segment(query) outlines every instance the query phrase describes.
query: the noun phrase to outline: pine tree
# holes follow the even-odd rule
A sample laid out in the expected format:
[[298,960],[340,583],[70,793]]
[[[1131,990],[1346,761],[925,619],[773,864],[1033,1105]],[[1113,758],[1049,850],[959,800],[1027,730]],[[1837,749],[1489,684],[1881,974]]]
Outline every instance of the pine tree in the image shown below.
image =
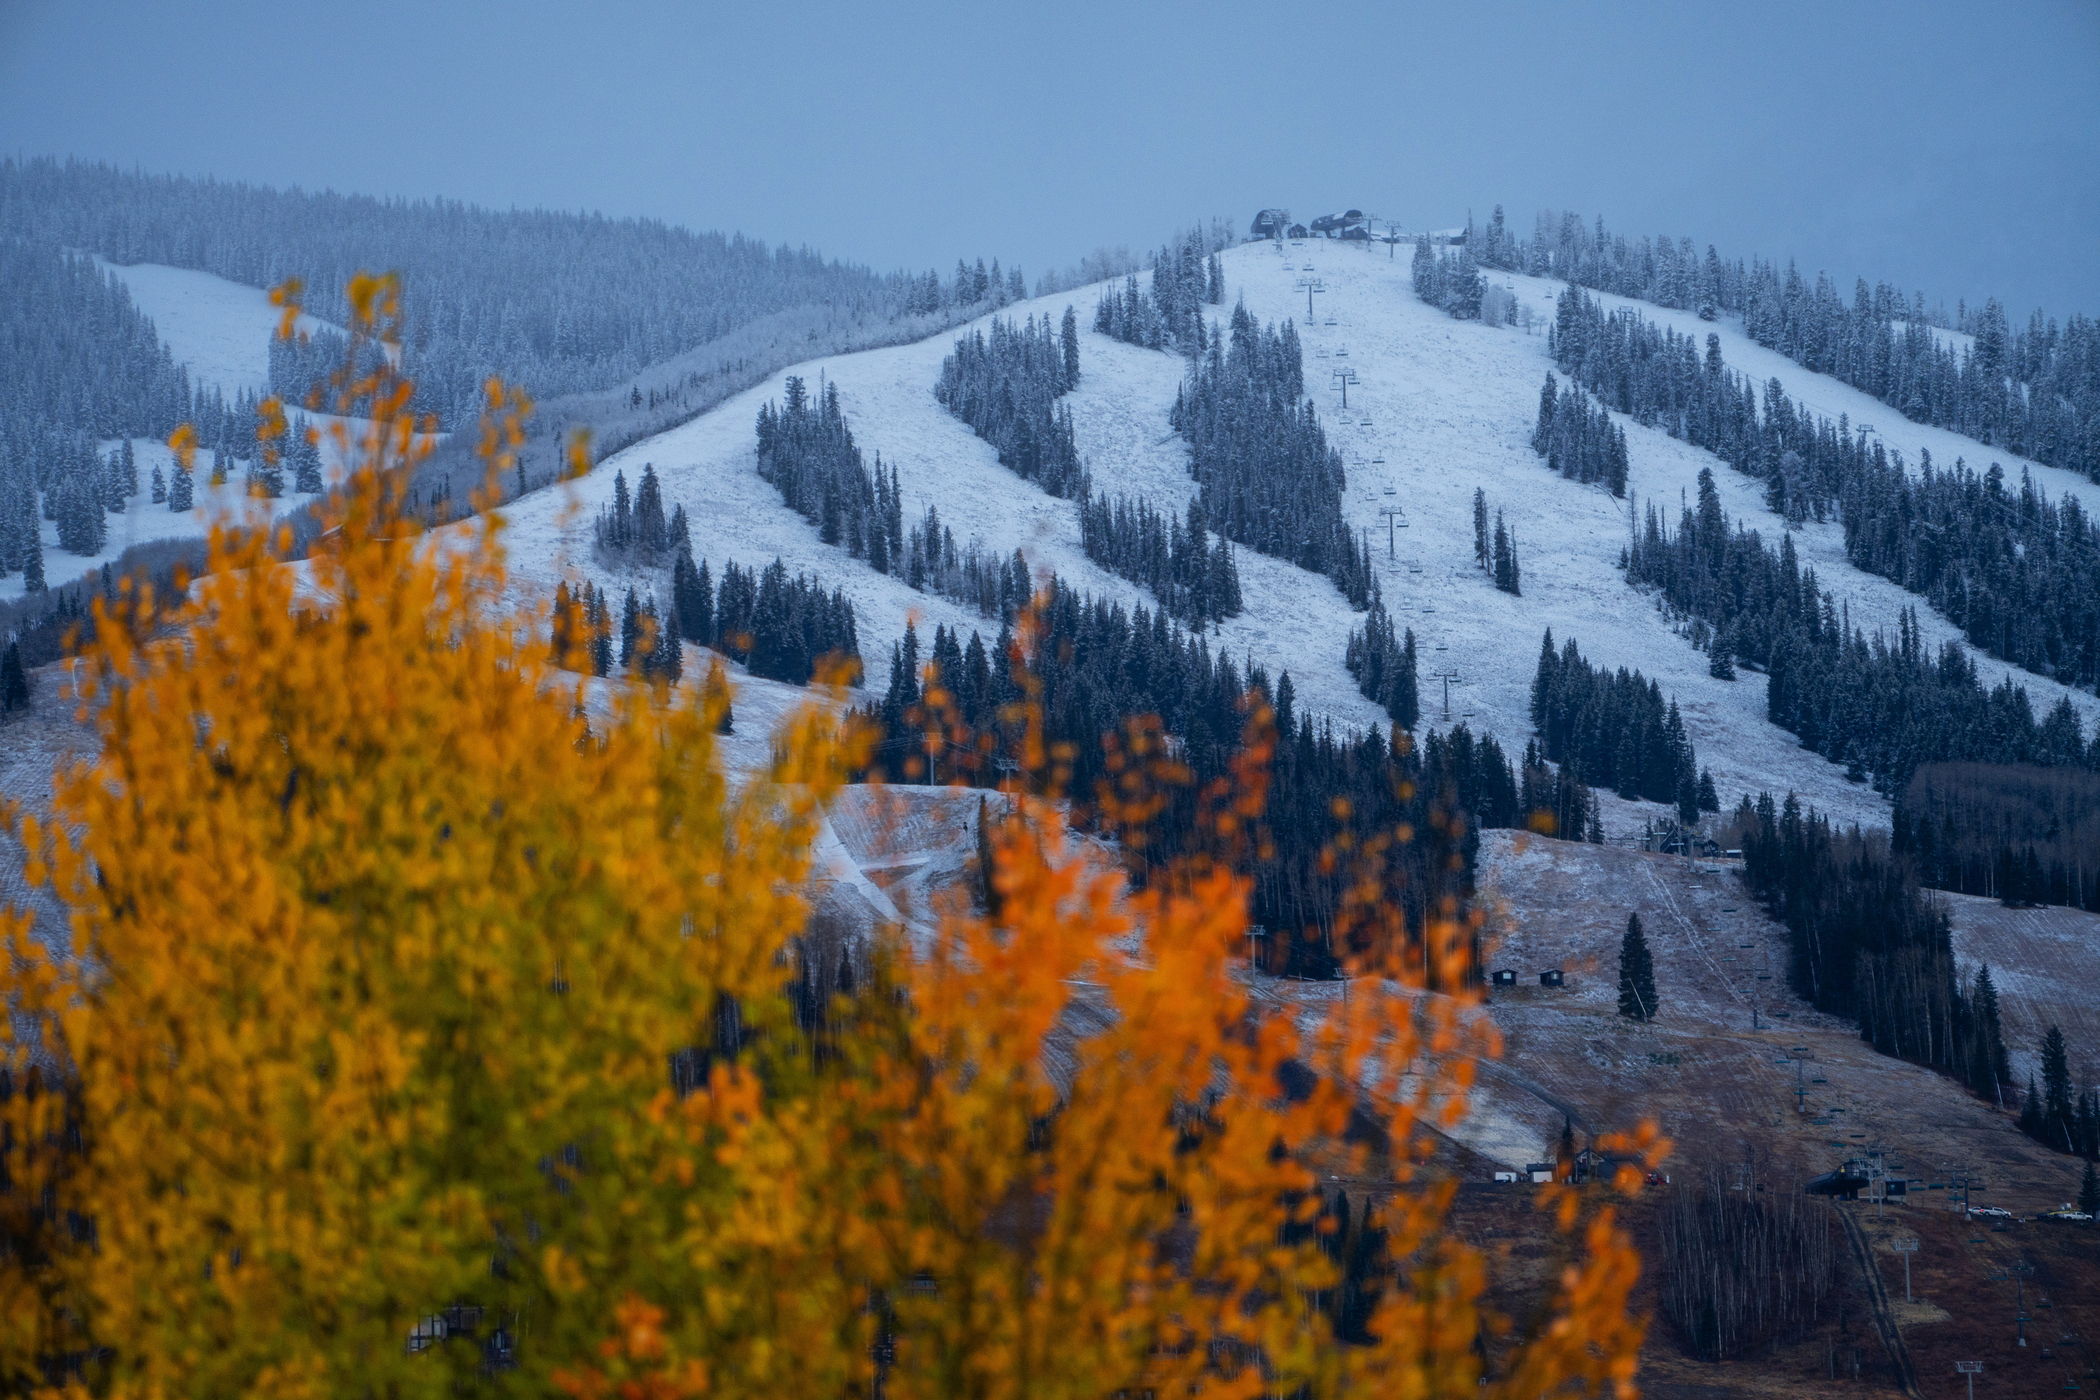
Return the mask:
[[170,486],[167,495],[168,509],[172,512],[186,512],[194,507],[192,473],[178,461],[174,467]]
[[1733,628],[1726,624],[1716,629],[1709,645],[1709,675],[1716,679],[1735,680]]
[[0,716],[28,709],[31,701],[31,688],[29,678],[22,662],[18,643],[10,641],[0,657]]
[[1080,346],[1077,320],[1074,308],[1068,304],[1063,314],[1060,333],[1064,375],[1064,387],[1068,391],[1078,383],[1080,372]]
[[2100,1173],[2091,1159],[2085,1165],[2077,1198],[2078,1209],[2089,1216],[2100,1217]]
[[1629,915],[1619,954],[1618,1005],[1620,1015],[1639,1021],[1653,1020],[1659,1008],[1653,974],[1653,961],[1638,912]]
[[166,481],[160,466],[156,463],[151,472],[151,503],[156,504],[166,504],[168,497],[168,491]]
[[1498,508],[1495,514],[1492,549],[1494,583],[1498,590],[1515,595],[1521,595],[1520,567],[1517,560],[1513,536],[1506,528],[1502,513]]
[[1487,572],[1491,567],[1491,555],[1489,533],[1489,513],[1484,489],[1476,487],[1473,498],[1472,513],[1476,566]]
[[2052,1024],[2045,1033],[2041,1045],[2044,1133],[2043,1141],[2060,1150],[2075,1151],[2077,1146],[2072,1090],[2065,1037],[2058,1026]]
[[2023,1133],[2038,1140],[2045,1140],[2046,1128],[2046,1118],[2043,1110],[2041,1093],[2032,1075],[2030,1074],[2022,1100],[2017,1124]]
[[635,590],[630,586],[624,598],[620,628],[619,663],[624,668],[632,667],[643,635],[640,601]]

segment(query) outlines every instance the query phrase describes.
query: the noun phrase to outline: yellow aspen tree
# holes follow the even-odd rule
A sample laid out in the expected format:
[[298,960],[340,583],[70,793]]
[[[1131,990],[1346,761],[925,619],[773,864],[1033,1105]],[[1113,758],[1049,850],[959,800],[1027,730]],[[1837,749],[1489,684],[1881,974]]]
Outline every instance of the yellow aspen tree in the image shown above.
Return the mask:
[[[769,771],[732,784],[716,747],[726,685],[589,684],[547,646],[554,618],[507,608],[500,511],[425,535],[405,497],[430,438],[394,356],[401,310],[390,278],[352,283],[353,353],[323,402],[350,472],[305,560],[261,517],[213,531],[207,570],[176,600],[135,594],[101,615],[74,673],[100,752],[59,777],[49,818],[16,817],[32,869],[71,908],[70,956],[52,959],[10,924],[13,1083],[36,1061],[53,1088],[0,1101],[0,1238],[43,1242],[0,1254],[0,1384],[121,1396],[842,1396],[949,1397],[1632,1394],[1634,1258],[1605,1201],[1550,1188],[1572,1258],[1543,1314],[1480,1385],[1487,1262],[1444,1230],[1452,1186],[1426,1170],[1431,1130],[1462,1112],[1472,1062],[1493,1040],[1458,976],[1464,920],[1440,910],[1422,966],[1363,966],[1350,1000],[1258,998],[1234,962],[1248,935],[1245,861],[1190,861],[1133,887],[1068,835],[1055,796],[1059,761],[1033,724],[988,844],[997,918],[962,897],[933,912],[934,938],[879,935],[870,979],[808,1023],[790,995],[815,823],[864,748],[819,694],[776,735]],[[1343,1346],[1313,1299],[1337,1274],[1314,1231],[1323,1172],[1389,1180],[1382,1218],[1395,1268],[1360,1346]],[[1120,768],[1099,806],[1137,825],[1175,770],[1154,729],[1119,738]],[[1261,806],[1266,717],[1256,712],[1236,778],[1204,797],[1223,850],[1247,845]],[[491,483],[516,464],[524,397],[492,383],[480,443]],[[423,1320],[466,1305],[514,1343],[498,1365],[473,1344],[410,1345]],[[1368,879],[1354,900],[1366,918],[1390,903]]]

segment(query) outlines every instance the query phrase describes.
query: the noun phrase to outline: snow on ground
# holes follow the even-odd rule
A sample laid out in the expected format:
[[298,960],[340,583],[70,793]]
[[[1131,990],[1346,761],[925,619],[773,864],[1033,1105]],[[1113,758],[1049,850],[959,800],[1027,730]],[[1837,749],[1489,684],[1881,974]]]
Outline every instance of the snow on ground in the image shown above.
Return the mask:
[[[215,387],[230,399],[242,390],[263,394],[269,387],[269,347],[282,313],[270,304],[268,292],[205,272],[156,264],[118,265],[97,257],[96,264],[122,281],[138,308],[154,321],[157,332],[176,362],[186,367],[194,386]],[[337,328],[311,315],[301,314],[297,329],[307,333]]]
[[[1309,386],[1350,472],[1345,512],[1372,544],[1388,606],[1420,642],[1426,724],[1446,725],[1441,672],[1452,672],[1450,721],[1496,734],[1515,755],[1529,737],[1528,694],[1543,629],[1577,641],[1594,662],[1642,669],[1676,698],[1726,803],[1745,791],[1791,789],[1841,821],[1886,822],[1887,804],[1766,720],[1762,676],[1722,682],[1617,568],[1634,505],[1549,474],[1528,446],[1546,361],[1543,335],[1453,321],[1413,297],[1407,264],[1375,247],[1310,240],[1299,246],[1246,245],[1224,253],[1229,290],[1263,320],[1299,319]],[[916,592],[825,545],[756,473],[752,421],[790,373],[835,382],[859,444],[900,468],[908,521],[932,502],[959,539],[1013,551],[1086,591],[1148,602],[1144,590],[1093,565],[1080,548],[1076,509],[1000,468],[991,449],[935,402],[931,387],[956,332],[921,343],[816,360],[787,371],[688,424],[623,451],[564,492],[543,493],[512,506],[510,541],[519,585],[538,591],[579,572],[614,590],[664,588],[661,576],[610,572],[590,558],[588,527],[622,469],[633,487],[645,462],[656,465],[668,504],[687,507],[698,556],[759,566],[776,556],[845,590],[857,609],[871,685],[883,683],[888,649],[908,618],[965,628],[991,627],[953,602]],[[1166,422],[1182,366],[1175,356],[1128,347],[1082,330],[1082,382],[1069,399],[1082,456],[1100,489],[1179,508],[1193,493],[1183,444]],[[1340,665],[1348,630],[1359,620],[1328,581],[1248,549],[1239,551],[1248,611],[1218,629],[1217,645],[1294,677],[1301,704],[1351,727],[1382,721]],[[1628,423],[1634,494],[1675,507],[1711,465],[1729,511],[1775,538],[1783,523],[1764,509],[1759,488],[1699,449]],[[1846,563],[1836,526],[1804,529],[1796,546],[1863,627],[1893,629],[1901,608],[1917,606],[1929,642],[1959,637],[1913,596]],[[1478,485],[1517,531],[1526,595],[1499,594],[1472,564],[1471,497]],[[1723,331],[1743,367],[1834,413],[1845,390]],[[1089,325],[1098,287],[1007,307],[1000,315],[1059,315],[1069,302]],[[1634,831],[1658,809],[1606,799],[1608,829]],[[1298,280],[1310,273],[1326,285],[1309,325]],[[2066,690],[2015,671],[2042,707]],[[1345,413],[1331,379],[1340,367],[1357,371]],[[1508,277],[1524,296],[1550,298],[1549,283]],[[2091,723],[2100,699],[2072,693]],[[2009,669],[1977,655],[1988,679]],[[1404,511],[1387,543],[1386,509]],[[1933,444],[1949,461],[1961,449]]]
[[2081,1085],[2100,1083],[2100,1061],[2093,1058],[2100,1041],[2100,981],[2094,977],[2095,958],[2100,955],[2100,915],[2064,907],[2008,909],[1994,899],[1950,894],[1943,896],[1951,918],[1953,948],[1964,977],[1973,977],[1979,964],[1988,964],[1999,995],[2004,1034],[2017,1080],[2040,1075],[2039,1044],[2049,1025],[2065,1031],[2074,1079]]
[[[1295,315],[1305,347],[1308,384],[1350,471],[1346,505],[1351,522],[1367,531],[1396,623],[1414,629],[1420,648],[1425,721],[1443,723],[1441,671],[1454,671],[1451,717],[1491,731],[1517,753],[1530,735],[1529,694],[1543,631],[1550,626],[1557,643],[1573,638],[1595,664],[1640,669],[1678,700],[1702,762],[1711,768],[1725,805],[1745,792],[1788,787],[1842,820],[1886,821],[1886,804],[1765,719],[1764,678],[1745,671],[1733,683],[1708,677],[1705,656],[1673,631],[1650,601],[1628,585],[1617,564],[1629,524],[1628,503],[1549,473],[1528,444],[1546,364],[1543,336],[1458,322],[1413,296],[1407,262],[1361,246],[1308,240],[1303,246],[1249,245],[1225,255],[1234,289],[1263,320]],[[1523,571],[1523,597],[1501,594],[1473,562],[1471,511],[1476,486],[1516,531]],[[1672,497],[1710,457],[1660,434],[1629,428],[1633,489]],[[1607,830],[1635,829],[1658,808],[1606,802]],[[1295,284],[1309,273],[1322,281],[1314,324],[1304,326],[1306,295]],[[1359,375],[1344,413],[1331,376],[1346,366]],[[1405,511],[1406,527],[1388,531],[1381,512],[1390,506]],[[1747,508],[1754,492],[1727,499],[1731,509]]]
[[[611,589],[664,587],[660,572],[621,574],[590,559],[590,522],[611,497],[616,470],[634,486],[645,463],[655,464],[668,506],[684,505],[690,517],[696,557],[761,566],[777,555],[794,571],[811,571],[845,591],[856,607],[871,685],[883,684],[889,647],[912,617],[927,641],[935,624],[993,632],[997,626],[948,600],[915,591],[826,545],[756,472],[753,424],[760,404],[780,398],[787,373],[836,383],[857,442],[900,470],[907,526],[933,504],[961,544],[973,539],[1002,554],[1019,548],[1033,566],[1085,591],[1150,604],[1146,591],[1101,569],[1083,555],[1076,504],[1047,495],[999,465],[991,448],[933,400],[932,387],[957,332],[920,343],[817,360],[784,372],[700,418],[617,454],[569,489],[530,496],[508,509],[514,575],[527,588],[550,590],[558,577],[582,574]],[[1079,444],[1099,489],[1179,505],[1193,493],[1184,447],[1166,422],[1182,367],[1171,355],[1137,349],[1082,331],[1082,383],[1070,398]],[[1358,694],[1340,663],[1348,629],[1357,619],[1328,580],[1244,549],[1239,554],[1248,612],[1219,628],[1214,645],[1292,674],[1301,702],[1357,726],[1378,721],[1380,714]],[[1060,314],[1069,301],[1088,325],[1097,291],[1090,289],[1012,306],[1002,315]]]
[[[97,258],[97,265],[118,276],[194,386],[217,389],[230,400],[241,391],[265,393],[269,386],[269,345],[281,318],[265,291],[199,271],[153,264],[119,265]],[[59,547],[55,522],[42,522],[46,586],[57,587],[88,574],[135,545],[176,538],[202,538],[215,520],[242,517],[246,507],[240,463],[232,466],[227,484],[216,488],[207,485],[213,453],[199,451],[192,510],[178,514],[151,500],[150,482],[156,465],[171,480],[173,456],[164,443],[151,439],[133,439],[141,489],[122,513],[108,516],[105,549],[92,556],[75,555]],[[332,482],[341,476],[341,459],[324,429],[336,415],[295,413],[324,428],[321,446],[324,472]],[[18,574],[0,580],[0,602],[22,597],[25,580]],[[339,327],[303,313],[297,325],[304,333]],[[279,514],[295,510],[314,498],[287,494],[275,508]],[[106,457],[119,440],[100,440],[98,452]]]
[[[1706,452],[1625,419],[1631,458],[1630,503],[1550,475],[1529,447],[1539,387],[1549,366],[1543,334],[1457,322],[1414,298],[1407,263],[1361,245],[1308,241],[1300,246],[1250,245],[1226,254],[1236,288],[1263,318],[1294,314],[1306,345],[1308,380],[1350,467],[1350,517],[1380,543],[1382,505],[1399,504],[1413,527],[1396,535],[1399,572],[1389,564],[1385,592],[1397,618],[1424,639],[1425,701],[1433,694],[1426,673],[1452,666],[1469,679],[1453,687],[1455,716],[1461,695],[1505,742],[1528,732],[1528,690],[1542,627],[1575,639],[1594,662],[1639,667],[1677,697],[1726,803],[1742,792],[1790,785],[1820,809],[1845,820],[1886,821],[1886,805],[1764,719],[1764,678],[1746,671],[1733,683],[1707,677],[1704,656],[1672,633],[1653,606],[1627,585],[1616,564],[1626,531],[1643,501],[1657,500],[1673,517],[1704,467],[1712,467],[1726,510],[1776,541],[1784,523],[1763,506],[1761,487]],[[1826,524],[1797,531],[1796,548],[1864,629],[1893,631],[1902,608],[1917,608],[1927,644],[1961,640],[1958,631],[1915,596],[1846,562],[1839,526]],[[1472,564],[1470,510],[1476,484],[1516,528],[1524,571],[1525,597],[1498,594]],[[1832,413],[1870,401],[1825,376],[1813,375],[1723,328],[1725,357],[1759,378],[1778,376],[1793,395]],[[2100,699],[1968,650],[1988,684],[2010,673],[2043,709],[2068,695],[2091,725],[2100,719]],[[1915,428],[1939,459],[1983,459],[1988,449],[1952,434]],[[1496,274],[1549,318],[1554,284]],[[1324,282],[1315,324],[1304,326],[1305,294],[1295,284],[1309,272]],[[1331,375],[1345,365],[1361,377],[1344,414]],[[1915,448],[1893,440],[1901,417],[1886,411],[1879,416],[1896,446],[1914,456]],[[1681,330],[1707,325],[1683,312]]]
[[[1712,323],[1701,321],[1695,313],[1590,290],[1589,294],[1608,310],[1630,306],[1654,323],[1693,337],[1702,349],[1708,332],[1720,336],[1724,361],[1761,388],[1768,379],[1778,379],[1792,400],[1834,421],[1847,414],[1854,428],[1866,425],[1915,472],[1921,450],[1929,450],[1937,466],[1949,466],[1962,457],[1979,472],[1995,460],[2015,482],[2022,468],[2031,472],[2037,485],[2053,499],[2075,494],[2089,513],[2100,508],[2100,485],[2075,472],[2043,465],[1947,429],[1926,426],[1907,419],[1898,410],[1832,377],[1809,371],[1776,351],[1759,345],[1744,333],[1739,316],[1728,316]],[[1551,318],[1551,300],[1563,283],[1494,271],[1489,280],[1512,288],[1541,316]],[[1972,336],[1931,327],[1937,340],[1962,350],[1974,342]]]

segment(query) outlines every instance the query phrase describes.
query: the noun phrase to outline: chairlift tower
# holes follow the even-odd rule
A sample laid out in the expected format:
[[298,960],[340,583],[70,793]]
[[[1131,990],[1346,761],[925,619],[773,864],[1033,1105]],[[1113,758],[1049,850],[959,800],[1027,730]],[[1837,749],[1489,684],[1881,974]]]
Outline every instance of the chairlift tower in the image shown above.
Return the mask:
[[1911,1257],[1919,1251],[1920,1241],[1915,1235],[1906,1235],[1893,1240],[1891,1247],[1903,1257],[1905,1276],[1906,1303],[1913,1302],[1911,1274]]
[[1341,409],[1348,410],[1348,387],[1361,382],[1354,368],[1343,368],[1332,371],[1333,380],[1341,393]]
[[1327,290],[1322,279],[1315,277],[1299,277],[1294,284],[1294,289],[1304,291],[1307,296],[1307,324],[1312,326],[1314,319],[1313,296],[1317,293],[1323,294]]
[[1409,524],[1403,508],[1397,505],[1388,505],[1380,508],[1380,513],[1388,525],[1389,561],[1396,559],[1396,528],[1407,528]]
[[1975,1376],[1983,1371],[1983,1364],[1979,1359],[1954,1362],[1957,1373],[1963,1374],[1967,1382],[1968,1400],[1974,1400]]
[[1455,683],[1464,684],[1463,679],[1460,673],[1454,669],[1431,673],[1431,678],[1439,680],[1443,683],[1442,719],[1446,724],[1451,720],[1450,701],[1451,686]]

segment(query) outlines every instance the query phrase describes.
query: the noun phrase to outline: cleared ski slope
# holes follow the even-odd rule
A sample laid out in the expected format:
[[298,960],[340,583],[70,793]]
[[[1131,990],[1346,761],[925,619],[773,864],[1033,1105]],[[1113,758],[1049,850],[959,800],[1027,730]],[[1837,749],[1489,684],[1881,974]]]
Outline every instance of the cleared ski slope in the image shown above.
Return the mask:
[[[1705,452],[1628,421],[1631,502],[1552,476],[1528,447],[1539,385],[1548,366],[1542,333],[1456,322],[1412,296],[1407,263],[1377,248],[1311,239],[1300,245],[1249,244],[1224,253],[1229,301],[1241,297],[1262,320],[1297,319],[1306,354],[1307,383],[1350,470],[1345,512],[1372,543],[1389,608],[1420,640],[1425,723],[1444,726],[1442,672],[1452,673],[1450,719],[1495,734],[1516,754],[1529,734],[1528,691],[1542,630],[1576,640],[1596,663],[1641,668],[1676,698],[1726,803],[1745,791],[1789,788],[1841,819],[1885,822],[1887,805],[1764,719],[1764,678],[1746,671],[1733,683],[1707,677],[1705,661],[1620,574],[1616,561],[1632,516],[1651,499],[1674,515],[1702,467],[1713,467],[1726,509],[1775,540],[1783,524],[1763,507],[1760,488]],[[993,625],[948,600],[916,592],[825,545],[756,473],[752,426],[759,404],[779,396],[787,373],[836,382],[858,442],[900,468],[909,523],[931,502],[959,538],[1010,551],[1088,591],[1148,603],[1146,591],[1091,564],[1080,548],[1076,509],[1000,468],[990,448],[934,402],[931,386],[956,331],[920,343],[816,360],[789,370],[685,425],[627,449],[569,488],[530,497],[509,509],[512,562],[520,592],[550,590],[560,576],[589,575],[608,588],[664,589],[662,577],[606,571],[589,558],[590,522],[622,469],[634,484],[645,461],[656,464],[669,503],[687,507],[699,556],[759,565],[776,556],[843,589],[856,606],[873,684],[906,620],[991,631]],[[1166,420],[1182,369],[1178,357],[1122,345],[1082,329],[1082,383],[1069,398],[1081,451],[1099,488],[1179,508],[1193,493],[1184,446]],[[1216,629],[1214,644],[1294,677],[1301,704],[1348,727],[1382,721],[1340,665],[1347,632],[1359,620],[1327,580],[1242,548],[1246,613]],[[177,268],[117,268],[191,373],[230,392],[262,382],[274,312],[261,291]],[[1643,313],[1691,334],[1719,333],[1727,362],[1822,412],[1871,422],[1910,461],[1923,446],[1945,461],[2021,463],[1953,434],[1912,424],[1858,392],[1754,345],[1736,327],[1641,303]],[[1927,641],[1960,640],[1952,627],[1903,590],[1849,566],[1836,525],[1799,530],[1795,546],[1862,627],[1892,629],[1902,607],[1918,606]],[[1522,599],[1496,592],[1471,561],[1471,496],[1479,486],[1515,530],[1525,575]],[[87,571],[131,542],[201,531],[208,504],[182,518],[142,501],[111,521],[111,549],[86,561],[46,545],[52,581]],[[1975,654],[1988,680],[2011,670],[2042,708],[2068,692],[2090,725],[2100,721],[2100,700]],[[1099,287],[1007,307],[1000,315],[1058,315],[1070,303],[1089,326]],[[1558,287],[1542,280],[1493,273],[1545,323]],[[2031,467],[2044,490],[2097,500],[2093,486],[2056,469]],[[1605,798],[1608,827],[1633,830],[1658,809]],[[1332,374],[1341,367],[1357,373],[1344,413]],[[166,458],[159,444],[140,443],[142,475]],[[1386,509],[1404,511],[1388,558]],[[1309,324],[1301,279],[1320,279]]]

